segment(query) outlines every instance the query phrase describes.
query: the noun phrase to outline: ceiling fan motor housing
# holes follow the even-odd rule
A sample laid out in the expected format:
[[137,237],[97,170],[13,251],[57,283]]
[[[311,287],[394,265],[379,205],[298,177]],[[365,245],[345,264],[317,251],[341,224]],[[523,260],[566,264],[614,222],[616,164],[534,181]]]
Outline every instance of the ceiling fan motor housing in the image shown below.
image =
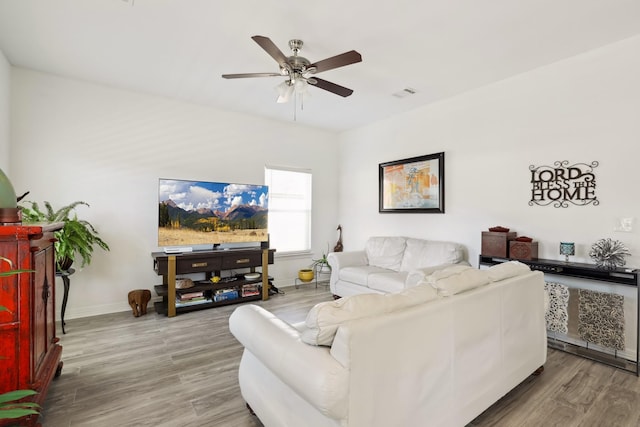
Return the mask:
[[303,41],[299,39],[293,39],[289,41],[289,46],[295,55],[289,56],[287,65],[292,66],[290,71],[287,66],[280,68],[287,74],[303,74],[309,72],[314,72],[316,68],[307,68],[312,63],[306,58],[298,55],[298,53],[301,49],[303,45]]

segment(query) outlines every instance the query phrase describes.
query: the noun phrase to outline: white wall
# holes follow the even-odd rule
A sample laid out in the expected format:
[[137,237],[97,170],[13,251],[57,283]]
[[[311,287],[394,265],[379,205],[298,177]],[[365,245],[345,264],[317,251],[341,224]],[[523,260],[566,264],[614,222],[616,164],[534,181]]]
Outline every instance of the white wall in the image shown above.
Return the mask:
[[[598,239],[609,237],[623,241],[634,255],[627,260],[627,266],[640,267],[640,203],[637,195],[640,123],[640,35],[633,38],[464,94],[455,98],[342,134],[340,148],[340,171],[339,222],[343,225],[345,250],[362,248],[369,235],[403,235],[456,241],[467,245],[472,264],[477,265],[482,232],[492,226],[501,225],[539,241],[541,258],[559,259],[559,241],[576,241],[576,261],[592,262],[588,256],[589,247]],[[445,151],[446,214],[378,214],[378,163]],[[528,206],[531,188],[528,166],[550,165],[564,159],[571,163],[599,161],[601,165],[596,168],[598,206],[571,206],[565,209],[548,206]],[[619,217],[634,217],[636,221],[633,233],[613,232],[614,222]]]
[[11,179],[9,167],[10,167],[9,156],[10,150],[10,74],[11,66],[0,49],[0,169],[4,171],[7,176]]
[[[150,288],[160,280],[153,272],[150,252],[156,249],[157,177],[262,182],[264,164],[307,167],[314,170],[314,248],[317,253],[335,241],[335,224],[343,225],[345,250],[360,249],[369,235],[402,235],[457,241],[468,246],[470,259],[475,265],[480,249],[480,232],[493,225],[503,225],[540,242],[540,257],[559,259],[558,241],[576,241],[578,261],[589,261],[587,253],[592,242],[605,236],[621,240],[633,251],[627,265],[640,268],[639,204],[636,194],[640,100],[640,37],[635,37],[471,92],[337,136],[331,133],[100,86],[21,69],[11,68],[11,178],[18,194],[30,189],[30,200],[50,200],[55,206],[83,199],[92,205],[79,213],[95,225],[113,249],[108,253],[97,252],[92,265],[75,274],[66,318],[128,310],[126,295],[131,288]],[[378,214],[378,163],[441,151],[446,153],[446,214]],[[548,165],[558,160],[601,163],[596,169],[598,206],[558,208],[527,205],[530,198],[529,165]],[[279,258],[271,270],[278,286],[292,282],[296,271],[309,260]],[[636,217],[635,231],[629,233],[613,232],[616,217]]]
[[[79,207],[78,214],[92,223],[111,247],[111,252],[96,251],[91,265],[71,277],[71,292],[65,318],[81,317],[109,312],[130,310],[126,300],[128,290],[140,288],[151,289],[162,280],[152,270],[151,252],[157,250],[157,186],[159,177],[249,183],[264,183],[264,164],[312,169],[314,176],[314,205],[312,239],[316,256],[325,248],[327,240],[334,240],[337,214],[337,178],[334,168],[337,161],[337,137],[332,133],[287,123],[282,123],[157,97],[120,90],[17,68],[12,69],[12,127],[11,178],[18,194],[30,189],[29,201],[50,201],[56,208],[81,199],[92,207]],[[277,286],[292,284],[299,268],[309,265],[312,259],[310,255],[304,259],[278,259],[270,269]],[[58,308],[61,300],[61,283],[57,284]]]

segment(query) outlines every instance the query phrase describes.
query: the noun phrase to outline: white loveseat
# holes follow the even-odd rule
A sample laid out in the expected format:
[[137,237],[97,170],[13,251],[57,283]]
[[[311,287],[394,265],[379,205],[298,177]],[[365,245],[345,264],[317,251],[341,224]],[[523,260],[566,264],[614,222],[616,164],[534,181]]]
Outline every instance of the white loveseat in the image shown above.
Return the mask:
[[230,330],[245,348],[239,367],[239,382],[242,396],[266,427],[449,427],[464,426],[543,365],[546,360],[546,331],[544,315],[544,281],[542,272],[532,272],[522,263],[510,262],[482,270],[461,266],[452,267],[435,273],[416,286],[396,294],[362,294],[318,304],[308,314],[304,324],[290,325],[257,305],[244,305],[236,308],[230,318]]
[[341,297],[363,293],[383,293],[398,292],[406,288],[414,286],[430,273],[454,264],[467,264],[464,247],[458,243],[420,239],[396,236],[392,237],[377,236],[369,238],[363,251],[336,252],[328,254],[328,262],[332,269],[330,279],[330,289],[333,294]]

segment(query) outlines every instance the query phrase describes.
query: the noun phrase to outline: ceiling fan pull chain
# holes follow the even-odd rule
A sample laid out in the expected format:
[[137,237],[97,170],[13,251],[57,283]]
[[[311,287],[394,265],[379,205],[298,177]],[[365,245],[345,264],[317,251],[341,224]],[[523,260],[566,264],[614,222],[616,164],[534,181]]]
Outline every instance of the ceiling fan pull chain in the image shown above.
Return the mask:
[[293,104],[294,116],[294,121],[297,121],[297,91],[294,90],[294,97],[293,101],[295,101],[291,104]]

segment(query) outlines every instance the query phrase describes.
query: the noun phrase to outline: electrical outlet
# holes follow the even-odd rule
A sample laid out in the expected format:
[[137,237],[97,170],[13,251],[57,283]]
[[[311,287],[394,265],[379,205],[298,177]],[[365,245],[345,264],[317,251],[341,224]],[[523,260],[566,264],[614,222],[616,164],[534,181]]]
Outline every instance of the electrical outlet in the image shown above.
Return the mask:
[[632,232],[635,224],[635,218],[631,217],[626,217],[622,218],[616,218],[615,224],[614,227],[614,231],[623,232]]

